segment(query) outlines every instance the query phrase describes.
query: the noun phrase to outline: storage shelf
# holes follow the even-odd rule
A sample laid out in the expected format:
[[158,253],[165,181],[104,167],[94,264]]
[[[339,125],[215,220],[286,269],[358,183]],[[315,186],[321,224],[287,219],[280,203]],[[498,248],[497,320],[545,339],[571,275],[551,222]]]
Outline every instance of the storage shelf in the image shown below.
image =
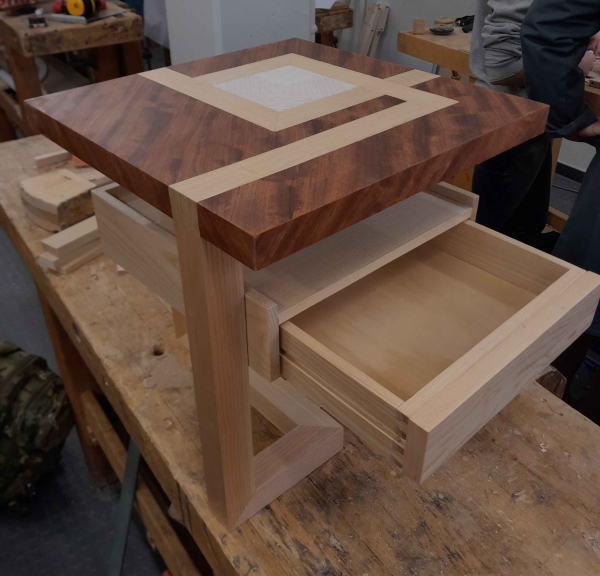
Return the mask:
[[306,248],[260,271],[245,270],[245,281],[247,289],[255,289],[277,304],[278,318],[280,324],[420,245],[471,217],[473,208],[432,192],[421,192],[312,246]]

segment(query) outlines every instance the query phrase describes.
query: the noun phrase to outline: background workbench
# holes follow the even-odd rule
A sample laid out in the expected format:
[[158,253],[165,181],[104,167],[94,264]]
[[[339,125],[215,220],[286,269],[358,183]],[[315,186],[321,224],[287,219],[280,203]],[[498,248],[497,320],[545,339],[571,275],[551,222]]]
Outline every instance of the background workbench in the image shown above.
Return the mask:
[[[187,352],[175,339],[170,309],[156,296],[128,274],[118,274],[113,262],[102,255],[66,277],[44,272],[37,264],[41,239],[49,235],[27,219],[19,198],[18,181],[37,172],[32,159],[57,147],[41,136],[0,144],[0,222],[33,275],[44,300],[48,302],[47,317],[65,383],[79,419],[79,430],[84,449],[95,463],[95,474],[103,474],[102,455],[89,439],[82,403],[92,393],[106,396],[175,507],[192,536],[217,574],[335,574],[354,575],[445,574],[544,575],[597,575],[600,543],[600,429],[533,382],[421,487],[404,478],[399,470],[347,432],[344,450],[237,529],[228,534],[209,510],[204,483],[199,431],[191,385],[169,389],[170,377],[152,389],[143,383],[161,367],[184,381],[191,364]],[[279,436],[277,430],[253,412],[254,450],[259,451]]]
[[[133,10],[86,24],[76,24],[48,21],[48,27],[29,29],[27,14],[14,16],[6,12],[0,12],[0,43],[4,46],[9,70],[14,80],[17,98],[17,104],[4,91],[0,89],[0,141],[14,138],[12,126],[16,125],[25,136],[33,134],[22,112],[22,103],[26,99],[42,95],[42,86],[39,80],[35,58],[70,51],[92,49],[95,61],[94,79],[98,82],[144,71],[140,41],[144,38],[142,19]],[[107,11],[117,11],[122,7],[112,2],[107,2]],[[52,2],[40,4],[46,11],[51,11]]]
[[[423,35],[415,34],[411,31],[403,31],[398,34],[397,45],[397,51],[418,58],[439,67],[449,69],[453,79],[458,80],[464,75],[470,83],[474,83],[475,79],[470,70],[469,64],[471,33],[463,33],[461,28],[455,26],[455,32],[449,36],[433,35],[427,27]],[[585,93],[586,101],[596,114],[600,116],[600,90],[586,86]],[[459,173],[453,180],[454,184],[468,190],[472,190],[472,169]],[[553,139],[552,144],[552,175],[556,170],[562,139]]]
[[[410,31],[403,31],[398,34],[397,47],[398,51],[452,71],[455,78],[465,74],[470,80],[474,82],[469,65],[471,33],[463,33],[460,28],[456,27],[454,33],[447,36],[434,35],[427,28],[424,35],[417,35]],[[585,99],[596,115],[600,117],[600,89],[585,86]]]

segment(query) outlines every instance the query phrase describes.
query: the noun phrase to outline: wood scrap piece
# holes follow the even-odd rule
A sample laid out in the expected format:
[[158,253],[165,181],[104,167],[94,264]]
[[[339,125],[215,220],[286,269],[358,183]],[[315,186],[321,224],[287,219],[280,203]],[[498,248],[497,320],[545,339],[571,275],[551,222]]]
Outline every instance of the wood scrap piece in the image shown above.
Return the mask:
[[71,159],[71,153],[65,150],[61,149],[56,151],[40,155],[34,157],[35,164],[37,168],[43,167],[64,162],[66,162]]
[[58,219],[58,228],[62,230],[80,221],[93,215],[94,211],[90,192],[95,186],[92,182],[66,169],[62,169],[23,180],[20,184],[22,198],[30,205],[45,213],[55,215]]
[[47,252],[43,252],[38,259],[40,266],[50,269],[61,274],[67,274],[72,272],[102,253],[102,247],[100,241],[93,241],[93,246],[70,260],[65,260]]
[[422,18],[417,18],[413,20],[413,34],[419,35],[423,35],[425,32],[425,20]]
[[[53,268],[58,270],[83,255],[93,250],[101,245],[100,239],[97,238],[85,244],[68,251],[64,251],[62,254],[58,255],[46,252],[43,253],[45,260],[53,262]],[[40,264],[47,267],[52,267],[45,264],[43,265],[40,256]]]
[[445,26],[454,24],[456,19],[454,18],[442,17],[442,18],[435,20],[434,23],[436,25]]
[[56,215],[40,210],[33,206],[22,197],[21,199],[25,209],[26,215],[38,226],[50,232],[56,232],[60,230],[58,219]]
[[385,5],[381,5],[378,14],[378,18],[374,35],[370,46],[368,50],[367,55],[374,58],[379,40],[385,28],[389,12],[390,7]]
[[59,259],[59,257],[55,255],[47,253],[48,252],[43,252],[38,259],[40,266],[56,271],[58,270],[57,262]]
[[56,256],[63,256],[76,249],[100,238],[96,217],[93,216],[41,241],[42,245],[45,251]]
[[366,55],[371,43],[375,28],[376,17],[375,12],[375,4],[369,4],[367,7],[361,32],[358,43],[357,53],[364,55]]
[[59,272],[64,275],[72,272],[93,259],[103,253],[102,246],[103,245],[99,244],[89,251],[84,253],[67,264],[61,266]]

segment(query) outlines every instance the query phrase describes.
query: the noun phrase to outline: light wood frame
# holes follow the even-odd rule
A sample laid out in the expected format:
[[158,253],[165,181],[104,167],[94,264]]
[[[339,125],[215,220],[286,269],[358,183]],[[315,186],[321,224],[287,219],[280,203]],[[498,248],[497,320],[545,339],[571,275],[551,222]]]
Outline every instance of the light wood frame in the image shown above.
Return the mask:
[[[205,478],[209,498],[216,512],[228,529],[232,529],[251,516],[337,453],[343,447],[343,429],[338,423],[304,398],[282,379],[269,384],[248,368],[248,360],[243,265],[200,237],[197,212],[186,197],[171,190],[171,204],[174,220],[186,318],[202,444]],[[251,403],[283,432],[285,436],[253,457],[251,421]]]
[[[421,116],[455,103],[457,101],[409,88],[414,85],[438,77],[415,69],[383,80],[372,76],[295,54],[288,54],[192,78],[167,67],[141,73],[143,77],[185,94],[272,131],[279,131],[381,96],[388,95],[405,101],[394,112],[394,116],[409,121],[419,116],[414,116],[417,107]],[[217,86],[221,83],[276,69],[284,66],[292,66],[354,85],[352,89],[282,111],[277,111],[226,91]]]

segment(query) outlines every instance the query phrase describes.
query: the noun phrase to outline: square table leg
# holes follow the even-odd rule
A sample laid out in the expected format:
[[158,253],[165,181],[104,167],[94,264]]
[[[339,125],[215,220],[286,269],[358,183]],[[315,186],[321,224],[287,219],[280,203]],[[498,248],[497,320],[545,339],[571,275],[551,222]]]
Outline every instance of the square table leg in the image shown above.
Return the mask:
[[[209,501],[224,524],[231,529],[250,517],[338,452],[343,447],[343,428],[317,407],[302,397],[282,378],[270,384],[253,373],[249,374],[247,346],[243,265],[199,236],[197,203],[171,190],[171,205],[175,226],[196,400],[201,437],[205,479]],[[251,398],[254,406],[283,432],[284,436],[253,457],[251,417]]]

